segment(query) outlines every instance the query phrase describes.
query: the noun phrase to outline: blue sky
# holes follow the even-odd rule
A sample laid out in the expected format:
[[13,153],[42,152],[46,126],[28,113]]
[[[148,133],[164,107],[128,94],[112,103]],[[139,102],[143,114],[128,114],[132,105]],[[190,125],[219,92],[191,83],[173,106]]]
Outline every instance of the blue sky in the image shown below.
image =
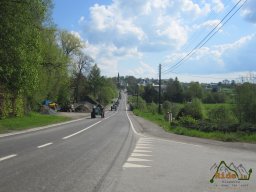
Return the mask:
[[[103,0],[99,1],[93,0],[54,0],[53,19],[59,28],[68,30],[76,35],[86,42],[85,53],[92,56],[101,69],[103,75],[110,76],[115,76],[118,72],[122,75],[133,75],[137,77],[150,78],[157,78],[158,68],[160,62],[163,66],[163,78],[173,78],[177,76],[180,80],[188,82],[192,81],[209,82],[221,81],[223,79],[236,80],[243,76],[251,75],[256,73],[255,53],[256,47],[256,0],[248,0],[244,5],[217,34],[212,37],[209,42],[204,45],[183,62],[176,68],[172,70],[172,66],[178,62],[187,54],[211,31],[239,0],[131,0],[127,1],[123,0]],[[238,7],[246,0],[240,0]]]

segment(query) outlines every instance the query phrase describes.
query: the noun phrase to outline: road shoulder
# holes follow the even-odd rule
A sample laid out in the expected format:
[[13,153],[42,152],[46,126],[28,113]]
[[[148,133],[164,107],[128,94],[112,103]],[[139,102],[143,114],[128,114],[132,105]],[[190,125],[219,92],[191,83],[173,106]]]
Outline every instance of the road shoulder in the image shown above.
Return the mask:
[[167,132],[161,127],[156,124],[149,121],[141,117],[134,115],[131,111],[130,114],[129,114],[133,121],[135,126],[134,126],[137,131],[142,134],[146,136],[149,136],[161,139],[171,140],[174,141],[187,143],[212,146],[221,147],[225,147],[235,149],[249,150],[250,151],[256,152],[256,144],[245,143],[241,142],[225,142],[207,139],[192,137],[174,134],[169,132]]

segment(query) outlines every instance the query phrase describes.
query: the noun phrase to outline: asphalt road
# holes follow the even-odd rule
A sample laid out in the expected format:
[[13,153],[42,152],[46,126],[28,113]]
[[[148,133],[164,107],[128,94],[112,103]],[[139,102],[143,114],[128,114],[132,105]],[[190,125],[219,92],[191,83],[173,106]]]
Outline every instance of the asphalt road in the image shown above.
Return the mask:
[[[156,134],[145,133],[145,127],[154,127],[150,124],[126,112],[125,99],[123,99],[117,112],[108,112],[105,119],[98,118],[94,119],[85,119],[47,129],[0,138],[0,192],[84,192],[88,191],[125,192],[173,192],[236,191],[256,191],[256,151],[229,147],[222,145],[215,145],[183,140],[162,137]],[[237,166],[242,164],[248,172],[251,167],[253,171],[249,181],[241,181],[235,184],[225,184],[217,181],[213,184],[209,182],[215,173],[213,168],[214,164],[218,165],[222,160],[229,164],[233,162]]]

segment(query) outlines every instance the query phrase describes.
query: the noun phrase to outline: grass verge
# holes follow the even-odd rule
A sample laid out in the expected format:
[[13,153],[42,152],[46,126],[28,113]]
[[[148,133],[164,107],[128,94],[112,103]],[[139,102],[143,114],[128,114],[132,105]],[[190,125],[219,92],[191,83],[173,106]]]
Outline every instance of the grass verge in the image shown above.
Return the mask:
[[174,127],[176,128],[171,127],[169,123],[168,122],[164,120],[163,115],[148,113],[150,112],[143,112],[136,109],[132,112],[136,115],[144,118],[152,122],[157,124],[163,128],[167,131],[176,134],[202,138],[211,139],[229,142],[243,142],[256,143],[256,134],[251,134],[239,132],[227,133],[225,133],[217,131],[209,132],[205,132],[198,130],[181,127]]
[[0,120],[0,134],[2,133],[6,133],[14,131],[18,131],[32,128],[37,127],[44,126],[56,123],[58,123],[70,120],[72,119],[68,117],[59,116],[55,115],[45,115],[37,113],[30,113],[29,115],[22,117],[9,118]]

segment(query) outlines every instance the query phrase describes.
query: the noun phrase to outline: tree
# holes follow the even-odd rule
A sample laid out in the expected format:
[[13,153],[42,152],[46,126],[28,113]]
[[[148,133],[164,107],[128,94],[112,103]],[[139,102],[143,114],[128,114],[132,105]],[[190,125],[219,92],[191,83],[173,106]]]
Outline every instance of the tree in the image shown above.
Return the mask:
[[60,31],[60,35],[59,33],[60,38],[61,46],[65,55],[70,56],[73,54],[77,54],[80,50],[80,48],[83,48],[85,46],[83,42],[82,42],[80,38],[69,32],[64,30],[65,31]]
[[97,99],[100,87],[102,86],[103,78],[101,77],[100,70],[97,65],[96,63],[92,68],[89,74],[88,78],[89,82],[89,86],[93,93],[94,98],[96,98]]
[[[33,92],[38,86],[38,75],[39,73],[38,68],[42,60],[41,51],[40,36],[48,7],[44,0],[34,0],[14,1],[4,0],[0,2],[0,16],[1,20],[0,29],[0,83],[5,94],[5,98],[9,98],[11,100],[12,115],[17,116],[17,99],[21,98],[29,92]],[[19,108],[23,107],[22,101]]]
[[148,85],[144,88],[144,92],[142,93],[142,97],[147,103],[151,103],[153,102],[157,103],[158,101],[158,93],[152,85]]
[[110,103],[113,98],[117,97],[117,86],[115,82],[110,78],[105,78],[101,79],[103,80],[99,93],[98,99],[101,104],[106,105]]
[[138,82],[137,79],[133,76],[127,76],[126,75],[125,80],[127,84],[127,90],[129,94],[135,95],[137,93],[138,85],[137,86]]
[[[38,69],[40,71],[39,76],[39,85],[37,89],[36,93],[32,93],[32,97],[38,102],[42,101],[43,99],[47,98],[54,101],[59,100],[60,92],[62,92],[62,89],[70,86],[70,79],[68,73],[68,68],[67,64],[69,60],[67,56],[63,54],[62,50],[59,46],[57,42],[57,30],[53,26],[48,28],[44,28],[42,32],[41,38],[42,46],[41,54],[42,60],[41,64]],[[62,100],[64,99],[62,94]]]
[[188,98],[191,100],[195,98],[202,99],[203,95],[203,90],[201,86],[198,82],[191,82],[188,89],[188,93],[186,94],[188,94]]
[[246,122],[255,124],[256,122],[256,99],[255,94],[256,96],[256,85],[254,84],[249,83],[245,83],[236,87],[236,109],[238,118],[241,124]]
[[[86,84],[85,86],[86,81],[86,77],[89,72],[91,69],[91,65],[93,64],[94,60],[89,56],[81,52],[80,52],[77,57],[77,61],[74,62],[74,68],[73,72],[74,78],[73,84],[74,82],[74,98],[75,102],[78,102],[80,97],[81,97],[80,92],[82,88],[86,88]],[[82,87],[81,86],[82,80],[84,83]]]
[[179,81],[178,80],[177,76],[175,79],[176,80],[170,79],[167,83],[166,93],[165,97],[167,101],[168,100],[172,102],[182,102],[183,100],[183,89]]

